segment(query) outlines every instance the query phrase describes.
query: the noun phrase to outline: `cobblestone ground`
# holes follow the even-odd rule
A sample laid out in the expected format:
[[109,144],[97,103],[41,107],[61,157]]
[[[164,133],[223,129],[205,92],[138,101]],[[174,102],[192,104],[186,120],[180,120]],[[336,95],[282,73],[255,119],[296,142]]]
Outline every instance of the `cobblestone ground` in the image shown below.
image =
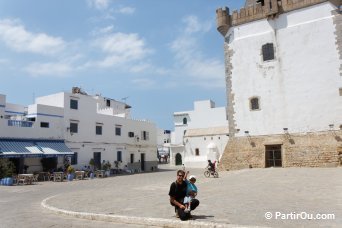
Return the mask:
[[[342,221],[342,168],[271,168],[267,169],[250,169],[220,173],[220,178],[204,178],[202,169],[190,169],[191,174],[197,175],[197,185],[199,189],[198,198],[201,202],[199,207],[192,213],[195,221],[249,226],[290,227],[341,227]],[[61,183],[47,182],[40,182],[36,185],[26,186],[0,186],[0,202],[1,218],[0,227],[123,227],[119,224],[100,221],[90,221],[56,214],[42,207],[40,202],[49,197],[48,204],[57,208],[73,211],[150,218],[177,220],[169,203],[168,192],[170,184],[176,177],[176,170],[162,165],[162,169],[158,172],[119,176],[101,179],[66,182]],[[335,219],[315,219],[316,214],[327,215],[332,213]],[[265,218],[265,212],[269,212],[268,216],[272,216],[271,220]],[[131,227],[141,227],[137,225],[124,225]]]

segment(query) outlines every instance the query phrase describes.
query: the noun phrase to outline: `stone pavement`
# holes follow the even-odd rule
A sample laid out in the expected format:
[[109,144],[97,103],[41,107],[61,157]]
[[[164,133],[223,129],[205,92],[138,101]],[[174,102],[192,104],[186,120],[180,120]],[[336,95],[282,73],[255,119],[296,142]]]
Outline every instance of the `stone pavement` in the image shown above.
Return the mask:
[[[87,227],[97,227],[96,222],[101,222],[107,225],[123,224],[133,227],[137,226],[199,227],[226,227],[249,226],[284,227],[341,227],[342,221],[342,191],[341,168],[283,168],[253,169],[225,172],[220,172],[220,178],[204,178],[202,169],[190,169],[191,174],[197,175],[198,197],[200,204],[198,208],[192,212],[194,219],[190,221],[182,222],[174,216],[174,211],[169,202],[168,192],[170,184],[176,177],[176,169],[172,169],[167,166],[162,166],[160,172],[146,173],[113,177],[109,178],[58,183],[48,182],[41,182],[37,185],[27,186],[0,187],[0,211],[4,210],[2,200],[12,202],[6,204],[10,211],[20,207],[20,201],[15,206],[16,191],[36,191],[40,192],[35,194],[28,192],[27,197],[31,197],[31,200],[23,197],[28,203],[26,211],[34,210],[33,217],[38,216],[39,209],[36,205],[41,204],[40,211],[48,218],[54,216],[57,224],[66,224],[65,220],[70,220],[77,224],[88,221]],[[333,214],[336,218],[322,220],[314,219],[315,214]],[[9,225],[13,225],[8,218],[0,220]],[[265,212],[271,212],[272,219],[265,218]],[[93,221],[77,219],[78,218],[92,219]],[[27,215],[28,220],[33,219]],[[14,214],[7,212],[10,216]],[[310,219],[300,219],[306,217]]]

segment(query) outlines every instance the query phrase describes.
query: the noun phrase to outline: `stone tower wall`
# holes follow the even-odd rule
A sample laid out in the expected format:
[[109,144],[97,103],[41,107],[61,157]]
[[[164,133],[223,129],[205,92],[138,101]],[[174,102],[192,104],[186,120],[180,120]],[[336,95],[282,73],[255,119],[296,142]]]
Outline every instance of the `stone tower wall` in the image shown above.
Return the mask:
[[282,167],[334,167],[342,165],[342,130],[337,130],[335,131],[331,131],[311,133],[301,134],[257,136],[243,137],[235,137],[230,139],[225,149],[224,155],[221,160],[219,167],[222,170],[233,170],[247,168],[265,168],[265,145],[281,145],[282,161]]

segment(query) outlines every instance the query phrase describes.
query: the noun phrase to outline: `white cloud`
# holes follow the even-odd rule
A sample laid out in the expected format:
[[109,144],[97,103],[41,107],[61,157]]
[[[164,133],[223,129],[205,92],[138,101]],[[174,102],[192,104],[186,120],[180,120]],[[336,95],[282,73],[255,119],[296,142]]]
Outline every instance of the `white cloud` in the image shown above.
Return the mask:
[[170,45],[170,47],[175,56],[177,72],[181,72],[184,77],[188,77],[189,79],[188,83],[199,85],[203,87],[210,88],[224,87],[224,65],[222,61],[214,58],[210,58],[205,56],[201,51],[201,47],[198,43],[197,37],[195,33],[204,33],[208,32],[211,27],[205,23],[200,22],[197,17],[193,16],[187,16],[183,21],[185,24],[183,31]]
[[93,7],[99,10],[103,10],[108,8],[110,3],[110,0],[88,0],[88,5],[91,7]]
[[71,73],[73,69],[72,68],[68,63],[54,63],[50,62],[52,63],[35,63],[31,64],[25,68],[25,72],[26,70],[30,75],[38,77],[39,76],[55,76],[59,77],[64,76]]
[[135,8],[129,7],[122,7],[116,11],[118,12],[118,13],[130,15],[130,14],[134,14],[135,10]]
[[212,25],[210,21],[200,22],[196,16],[191,15],[184,18],[183,21],[186,24],[185,29],[185,33],[190,34],[198,32],[207,32],[211,29]]
[[138,34],[115,33],[103,37],[97,38],[94,42],[95,47],[99,47],[107,56],[102,60],[104,61],[97,62],[97,65],[101,67],[108,67],[125,63],[143,59],[153,51],[147,48],[144,40],[139,37]]
[[65,47],[65,43],[62,38],[58,37],[53,37],[48,35],[44,33],[33,33],[26,30],[25,27],[17,20],[5,19],[0,21],[0,39],[10,48],[18,52],[30,52],[40,54],[48,55],[52,55],[62,51]]
[[95,28],[91,33],[91,35],[95,36],[111,33],[113,31],[114,27],[112,24],[111,26],[109,26],[101,28]]

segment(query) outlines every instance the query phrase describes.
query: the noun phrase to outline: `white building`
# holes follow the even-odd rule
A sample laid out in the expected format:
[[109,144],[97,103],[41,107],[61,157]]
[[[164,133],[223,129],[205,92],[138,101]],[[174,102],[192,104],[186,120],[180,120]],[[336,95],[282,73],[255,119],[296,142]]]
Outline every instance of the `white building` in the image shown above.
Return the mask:
[[174,165],[181,165],[183,164],[188,167],[194,167],[203,168],[207,165],[207,160],[219,161],[229,137],[228,124],[226,117],[226,111],[225,107],[215,107],[215,103],[210,100],[206,100],[202,101],[198,101],[194,102],[194,110],[190,111],[174,112],[174,118],[175,130],[171,142],[171,158],[170,163]]
[[[68,148],[72,151],[74,155],[72,160],[73,166],[80,169],[89,165],[90,159],[94,159],[96,167],[100,168],[102,161],[109,161],[114,169],[114,162],[119,161],[119,168],[124,168],[127,164],[127,168],[136,171],[150,171],[157,169],[157,143],[156,126],[152,122],[130,119],[130,105],[97,95],[93,96],[87,94],[83,92],[78,88],[73,88],[72,93],[64,92],[36,98],[36,104],[28,106],[26,112],[22,106],[20,111],[12,111],[11,108],[16,106],[10,104],[6,104],[3,96],[0,115],[5,116],[1,120],[2,125],[0,135],[1,139],[8,138],[21,139],[25,138],[48,139],[56,139],[64,141]],[[8,118],[18,118],[22,120],[26,120],[31,126],[26,128],[23,127],[17,128],[10,126]]]
[[[18,173],[23,173],[25,171],[29,172],[42,171],[41,159],[46,158],[56,160],[58,167],[63,165],[64,156],[72,156],[74,153],[65,145],[63,127],[63,111],[61,108],[37,104],[31,105],[27,107],[6,102],[6,96],[1,94],[0,95],[0,159],[9,159],[14,162]],[[36,118],[28,118],[28,113],[34,113]]]
[[[227,8],[217,10],[218,29],[225,39],[225,50],[227,93],[227,106],[230,136],[235,137],[227,146],[226,168],[283,166],[317,166],[336,165],[338,149],[342,141],[332,138],[331,131],[338,135],[342,126],[342,55],[342,31],[341,12],[339,8],[341,1],[313,0],[250,0],[246,2],[246,7],[234,12],[230,15]],[[317,136],[320,140],[312,139],[313,135]],[[322,145],[329,145],[325,149]]]
[[169,130],[158,129],[157,132],[158,132],[157,135],[158,159],[159,157],[160,162],[164,162],[168,161],[170,154],[170,146],[169,146],[171,142],[171,131]]

